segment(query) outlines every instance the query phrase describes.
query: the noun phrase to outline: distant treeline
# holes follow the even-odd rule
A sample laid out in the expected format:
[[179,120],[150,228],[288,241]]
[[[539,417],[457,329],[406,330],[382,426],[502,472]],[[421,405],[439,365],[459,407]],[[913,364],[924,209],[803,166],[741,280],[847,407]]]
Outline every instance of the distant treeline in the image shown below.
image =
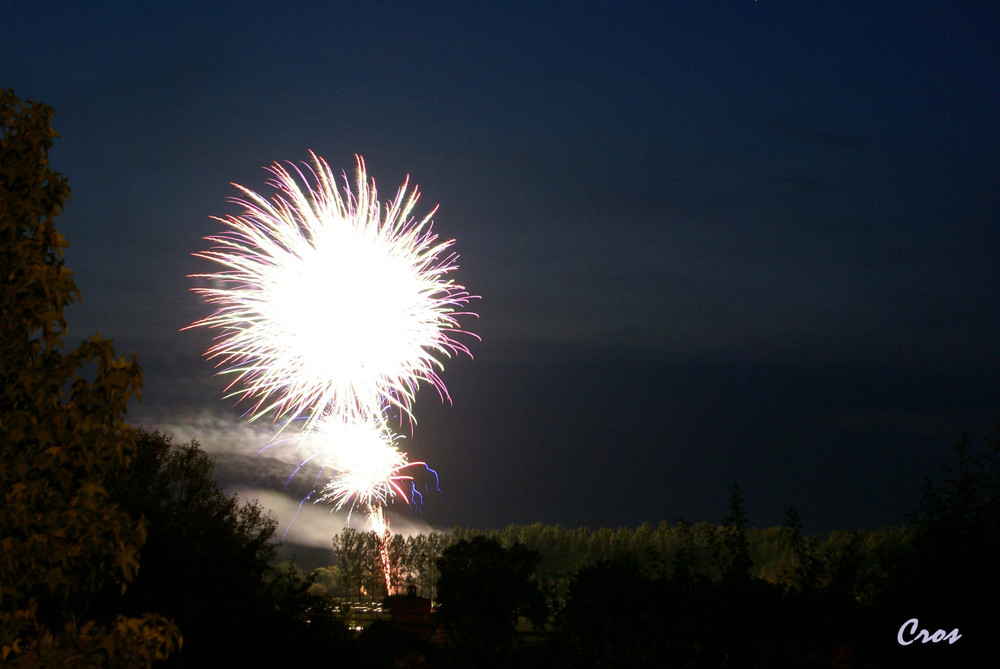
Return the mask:
[[[913,531],[902,527],[863,531],[832,531],[824,538],[802,535],[794,524],[763,529],[720,524],[663,521],[656,526],[646,523],[636,528],[567,529],[558,525],[512,525],[498,531],[457,527],[451,532],[392,537],[389,554],[397,572],[393,577],[401,592],[414,585],[419,593],[431,597],[438,575],[435,563],[446,547],[481,535],[507,548],[520,544],[541,556],[537,574],[546,595],[557,602],[566,595],[569,582],[580,570],[608,560],[627,558],[635,561],[641,573],[648,578],[686,578],[720,583],[739,558],[739,533],[744,532],[749,563],[748,576],[792,591],[836,589],[862,603],[872,603],[912,553]],[[332,595],[350,599],[379,599],[385,595],[376,534],[348,528],[333,539],[335,565],[316,569],[315,578]]]
[[748,575],[788,589],[835,587],[848,590],[860,601],[869,601],[908,550],[913,535],[904,528],[886,528],[873,531],[833,531],[825,539],[801,535],[795,527],[745,528],[729,525],[664,521],[656,526],[646,523],[636,528],[571,529],[537,524],[487,531],[456,528],[450,538],[455,541],[479,535],[496,540],[506,547],[519,543],[541,554],[539,576],[553,594],[563,595],[570,579],[582,569],[609,560],[627,557],[637,562],[643,575],[653,578],[692,578],[720,582],[738,559],[738,543],[733,541],[740,531],[744,532],[750,560]]

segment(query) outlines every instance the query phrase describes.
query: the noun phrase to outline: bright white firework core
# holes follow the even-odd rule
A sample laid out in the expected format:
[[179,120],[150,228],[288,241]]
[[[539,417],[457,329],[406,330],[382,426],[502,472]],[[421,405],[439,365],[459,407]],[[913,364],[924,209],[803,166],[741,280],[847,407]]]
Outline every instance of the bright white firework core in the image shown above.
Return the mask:
[[346,180],[342,195],[328,165],[314,154],[313,184],[297,168],[294,173],[277,163],[270,168],[277,193],[269,199],[242,187],[244,214],[220,219],[229,229],[208,239],[216,244],[212,250],[194,254],[222,265],[222,272],[192,275],[209,280],[211,287],[194,289],[218,309],[214,314],[193,324],[222,331],[206,355],[219,361],[223,373],[235,375],[233,396],[255,400],[250,419],[269,413],[276,419],[306,418],[306,430],[323,415],[337,414],[351,422],[366,423],[374,419],[384,422],[388,404],[408,414],[419,382],[434,384],[443,398],[448,396],[437,374],[444,358],[468,349],[451,336],[462,332],[456,318],[472,296],[446,276],[456,268],[457,256],[448,250],[454,241],[438,242],[430,227],[433,211],[420,221],[409,216],[419,196],[416,190],[408,194],[406,181],[384,210],[359,158],[356,192]]
[[408,264],[404,258],[385,255],[371,240],[353,234],[346,221],[334,221],[317,233],[311,244],[284,266],[276,268],[272,292],[261,306],[261,313],[293,352],[289,364],[302,364],[318,376],[334,379],[363,378],[372,374],[395,373],[400,356],[411,358],[420,357],[421,310],[426,307],[426,296],[421,292],[419,271]]

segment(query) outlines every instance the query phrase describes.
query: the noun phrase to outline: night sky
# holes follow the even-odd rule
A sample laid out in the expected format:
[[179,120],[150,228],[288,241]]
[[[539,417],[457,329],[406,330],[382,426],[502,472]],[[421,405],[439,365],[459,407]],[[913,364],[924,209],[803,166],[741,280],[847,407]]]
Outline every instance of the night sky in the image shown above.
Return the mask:
[[[115,340],[118,353],[136,353],[146,373],[142,400],[127,416],[133,424],[157,425],[217,453],[219,482],[244,493],[281,488],[290,465],[251,454],[267,442],[272,426],[244,427],[203,353],[211,334],[179,330],[207,313],[186,275],[212,268],[190,255],[222,228],[209,217],[238,213],[231,181],[265,192],[266,164],[307,160],[310,148],[350,175],[360,153],[385,197],[409,174],[422,193],[418,215],[439,204],[434,228],[461,253],[459,280],[478,296],[474,359],[452,359],[442,375],[455,402],[443,406],[430,388],[417,395],[416,426],[402,446],[441,473],[441,493],[426,495],[423,516],[399,512],[397,525],[501,527],[514,522],[617,527],[664,520],[723,521],[730,481],[740,481],[754,526],[781,524],[785,506],[795,505],[808,532],[900,525],[916,506],[922,477],[936,472],[966,428],[986,435],[1000,419],[1000,4],[994,2],[690,1],[646,3],[363,3],[233,4],[229,10],[181,2],[141,3],[125,9],[93,3],[6,2],[0,20],[0,85],[55,107],[53,165],[69,179],[73,197],[57,225],[71,243],[66,256],[84,299],[68,311],[71,344],[97,331]],[[313,506],[292,539],[328,545],[332,516]],[[285,498],[263,495],[285,523],[308,482],[299,476]]]

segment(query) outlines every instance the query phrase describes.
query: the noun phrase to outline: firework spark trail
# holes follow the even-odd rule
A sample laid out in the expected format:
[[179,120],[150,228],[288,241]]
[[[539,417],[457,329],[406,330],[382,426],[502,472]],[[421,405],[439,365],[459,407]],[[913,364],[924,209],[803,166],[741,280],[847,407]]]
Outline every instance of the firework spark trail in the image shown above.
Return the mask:
[[381,507],[372,507],[369,516],[369,521],[372,526],[376,536],[380,560],[382,564],[384,580],[389,595],[395,594],[394,575],[389,550],[389,544],[391,537],[388,520]]
[[[439,241],[431,228],[436,207],[420,221],[410,215],[420,195],[407,179],[384,209],[358,155],[356,193],[344,174],[342,194],[326,161],[311,153],[313,164],[304,171],[293,165],[272,164],[270,185],[278,191],[269,199],[234,183],[244,197],[232,200],[244,208],[242,215],[215,219],[228,229],[208,239],[215,247],[193,255],[222,266],[218,272],[190,275],[208,284],[194,289],[217,311],[185,328],[204,327],[220,332],[206,354],[224,374],[233,375],[226,395],[250,402],[249,421],[269,414],[280,432],[290,423],[300,424],[299,442],[309,453],[290,477],[314,459],[321,465],[313,489],[298,506],[312,497],[323,471],[333,472],[318,498],[339,507],[364,508],[378,535],[388,591],[392,593],[388,551],[389,527],[383,508],[397,496],[410,504],[419,494],[405,470],[419,464],[438,477],[424,462],[409,462],[387,420],[392,408],[413,425],[412,405],[421,382],[434,386],[443,402],[450,399],[439,375],[445,359],[470,350],[454,337],[474,334],[460,330],[458,317],[476,315],[462,310],[475,297],[448,277],[457,267],[457,255],[449,250],[455,240]],[[412,492],[409,499],[401,484],[408,480]]]

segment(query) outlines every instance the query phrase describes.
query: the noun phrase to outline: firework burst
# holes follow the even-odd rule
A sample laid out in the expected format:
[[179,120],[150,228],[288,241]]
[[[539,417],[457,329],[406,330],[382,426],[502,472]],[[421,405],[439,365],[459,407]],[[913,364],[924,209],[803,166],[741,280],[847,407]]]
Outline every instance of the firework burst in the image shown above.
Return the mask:
[[189,327],[207,327],[220,332],[206,356],[232,378],[227,395],[252,402],[250,420],[267,414],[277,421],[305,419],[307,430],[324,415],[337,414],[356,424],[385,419],[387,403],[412,419],[411,408],[419,383],[429,383],[447,400],[447,391],[438,374],[446,358],[469,350],[454,337],[463,333],[457,320],[472,297],[448,275],[457,268],[457,256],[449,250],[454,240],[440,241],[431,228],[432,212],[420,220],[410,216],[419,196],[416,188],[408,192],[408,178],[384,209],[359,157],[355,191],[344,175],[343,194],[326,162],[312,153],[313,165],[304,171],[276,164],[269,168],[276,193],[270,199],[237,185],[244,197],[233,200],[244,208],[242,215],[216,219],[229,229],[208,239],[215,247],[195,255],[221,265],[219,272],[192,275],[210,284],[194,289],[217,311]]
[[404,486],[414,478],[404,473],[407,468],[424,463],[410,463],[406,455],[397,446],[397,435],[383,425],[374,422],[367,424],[349,423],[338,417],[325,418],[303,437],[307,451],[318,455],[322,468],[332,473],[323,489],[319,500],[335,503],[336,508],[361,506],[370,509],[385,504],[398,497],[409,503],[409,498]]
[[194,255],[222,266],[217,272],[192,275],[208,285],[193,289],[217,310],[188,327],[205,327],[219,332],[205,355],[231,378],[226,395],[250,402],[249,421],[267,415],[282,426],[299,425],[298,442],[308,453],[297,472],[310,461],[321,466],[314,488],[325,471],[328,478],[316,499],[350,511],[363,508],[379,537],[388,592],[394,591],[388,557],[389,524],[383,508],[397,497],[409,503],[417,494],[407,469],[425,463],[409,462],[388,422],[391,414],[414,423],[411,410],[419,384],[430,384],[445,401],[448,393],[438,374],[445,358],[470,351],[454,337],[465,334],[457,320],[473,296],[448,277],[457,267],[451,241],[440,241],[430,228],[434,210],[420,220],[410,216],[419,196],[406,180],[392,201],[383,206],[359,156],[355,191],[344,174],[342,192],[326,162],[312,153],[313,166],[272,165],[270,184],[277,192],[269,199],[237,184],[243,196],[233,201],[243,207],[243,214],[216,219],[228,229],[207,239],[214,247]]

